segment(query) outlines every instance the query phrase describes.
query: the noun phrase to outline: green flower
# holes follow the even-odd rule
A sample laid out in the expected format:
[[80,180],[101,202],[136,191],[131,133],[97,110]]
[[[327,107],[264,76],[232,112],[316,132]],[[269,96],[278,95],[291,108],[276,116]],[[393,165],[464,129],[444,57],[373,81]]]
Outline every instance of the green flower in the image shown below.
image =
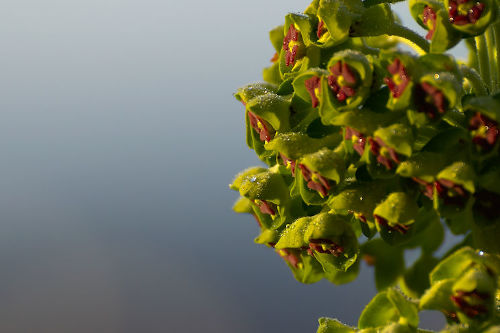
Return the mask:
[[448,8],[448,14],[450,22],[454,28],[470,36],[475,36],[483,33],[490,24],[495,21],[498,9],[496,1],[490,0],[445,0],[444,3],[446,8]]

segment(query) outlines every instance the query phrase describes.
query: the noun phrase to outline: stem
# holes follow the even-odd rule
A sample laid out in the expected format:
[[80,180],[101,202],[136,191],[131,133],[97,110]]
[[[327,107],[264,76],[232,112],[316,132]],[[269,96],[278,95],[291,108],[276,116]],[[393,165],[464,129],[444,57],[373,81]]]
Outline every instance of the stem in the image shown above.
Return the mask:
[[429,53],[430,46],[429,42],[412,30],[398,24],[394,24],[391,29],[389,33],[390,35],[399,36],[407,41],[411,42],[410,46],[416,46],[420,49],[425,53]]
[[387,3],[391,4],[394,3],[400,2],[406,0],[364,0],[363,3],[364,7],[368,7],[373,6],[378,4]]
[[497,78],[498,79],[497,84],[493,89],[494,92],[498,92],[499,89],[500,91],[500,64],[497,62],[499,61],[498,56],[500,56],[500,23],[498,22],[493,24],[491,29],[493,29],[494,35],[495,54],[495,58],[490,60],[496,64],[496,68]]
[[487,87],[476,70],[472,68],[470,68],[464,65],[460,65],[460,69],[465,78],[469,81],[476,94],[480,96],[484,96],[488,94]]
[[484,37],[484,34],[479,36],[475,37],[476,43],[478,60],[480,72],[482,78],[485,83],[487,84],[491,82],[489,70],[489,63],[487,45],[485,35]]
[[490,82],[491,92],[495,91],[498,84],[498,73],[496,51],[494,36],[494,32],[492,26],[489,26],[485,33],[486,42],[487,46],[489,62]]
[[479,72],[479,67],[477,53],[477,49],[475,40],[472,36],[472,38],[466,38],[465,40],[465,44],[468,50],[469,50],[468,59],[468,65],[469,67],[474,69]]

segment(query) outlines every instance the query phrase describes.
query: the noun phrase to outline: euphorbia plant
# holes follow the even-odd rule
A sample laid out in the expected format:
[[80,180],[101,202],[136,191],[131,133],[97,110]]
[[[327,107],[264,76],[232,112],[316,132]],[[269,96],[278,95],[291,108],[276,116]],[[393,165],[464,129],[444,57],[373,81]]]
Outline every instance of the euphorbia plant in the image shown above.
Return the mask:
[[[272,30],[270,36],[276,51],[270,67],[264,69],[264,82],[248,85],[239,89],[234,96],[245,106],[247,144],[267,166],[249,168],[238,175],[230,186],[242,196],[233,207],[236,212],[253,214],[261,230],[255,241],[275,250],[284,260],[297,280],[303,283],[314,283],[324,278],[335,284],[348,283],[357,277],[361,260],[375,267],[375,283],[379,292],[361,313],[357,328],[347,326],[334,319],[320,318],[318,332],[425,332],[418,328],[420,310],[434,310],[442,312],[448,323],[442,332],[500,332],[500,171],[499,132],[500,110],[500,23],[497,19],[498,6],[496,0],[409,0],[409,9],[414,18],[428,32],[422,37],[400,24],[388,4],[398,0],[314,0],[302,14],[287,14],[282,25]],[[467,64],[443,53],[463,39],[471,52]],[[435,251],[443,245],[445,229],[463,238],[440,255]],[[417,249],[421,255],[412,265],[405,265],[404,252]],[[400,44],[410,45],[410,51],[401,50]]]

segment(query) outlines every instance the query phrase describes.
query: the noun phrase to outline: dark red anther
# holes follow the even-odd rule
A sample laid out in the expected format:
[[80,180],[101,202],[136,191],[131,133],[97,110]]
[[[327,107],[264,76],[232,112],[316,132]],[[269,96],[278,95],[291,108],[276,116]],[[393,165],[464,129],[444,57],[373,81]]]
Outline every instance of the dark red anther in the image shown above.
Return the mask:
[[[339,61],[329,68],[332,74],[328,76],[328,84],[331,90],[334,92],[335,96],[339,102],[345,101],[348,97],[352,97],[356,94],[355,87],[357,80],[356,76],[348,64],[341,61]],[[338,81],[342,76],[342,80]]]
[[295,175],[296,162],[290,159],[284,155],[285,154],[280,153],[280,157],[282,158],[283,162],[284,165],[288,167],[289,165],[291,170],[292,176],[296,176]]
[[429,31],[425,37],[427,40],[431,40],[435,31],[436,25],[436,19],[437,17],[435,11],[429,6],[425,6],[424,10],[423,11],[423,23],[429,27]]
[[272,206],[276,206],[275,205],[264,200],[260,200],[258,204],[258,206],[260,210],[263,214],[274,215],[276,215],[275,207]]
[[429,118],[434,119],[439,114],[437,113],[443,114],[446,110],[448,106],[448,102],[442,91],[427,82],[423,82],[415,87],[415,103],[417,107],[417,111],[425,113]]
[[326,31],[327,31],[326,27],[324,23],[324,21],[320,20],[318,24],[317,31],[317,37],[319,40]]
[[304,81],[304,85],[310,96],[312,101],[312,108],[316,108],[319,104],[318,94],[320,93],[321,85],[320,86],[321,81],[320,77],[314,76]]
[[[406,71],[405,67],[398,57],[386,68],[393,77],[388,77],[384,78],[384,82],[386,83],[392,94],[393,98],[399,98],[403,93],[406,88],[410,82],[410,79]],[[400,82],[398,85],[394,80],[394,76],[398,76]]]
[[315,251],[319,253],[329,253],[337,257],[341,255],[344,251],[344,248],[331,240],[327,239],[310,239],[309,247],[310,251],[307,252],[310,252]]
[[457,307],[469,317],[473,318],[479,315],[486,314],[488,311],[486,307],[482,304],[470,304],[465,298],[475,298],[481,300],[485,300],[490,296],[486,294],[486,298],[484,298],[485,294],[479,293],[475,290],[471,292],[459,291],[454,295],[450,296],[450,298]]
[[360,132],[352,128],[348,127],[346,127],[345,138],[347,140],[353,140],[353,136],[355,139],[353,142],[353,147],[357,153],[361,156],[362,156],[364,152],[366,140],[365,136]]
[[475,131],[475,134],[472,141],[486,151],[491,150],[496,143],[500,134],[497,122],[484,115],[477,112],[471,119],[469,125],[469,131]]
[[299,167],[301,171],[302,175],[303,176],[305,181],[310,181],[311,179],[311,171],[303,164],[299,164]]
[[295,63],[298,50],[298,45],[293,45],[291,49],[290,48],[290,42],[297,42],[299,39],[299,31],[295,28],[293,24],[291,24],[285,37],[283,41],[283,50],[285,50],[285,62],[286,66],[293,66]]
[[[461,25],[472,24],[476,23],[481,17],[483,11],[485,10],[486,6],[484,3],[476,0],[449,0],[448,14],[450,23],[457,25]],[[471,8],[468,2],[474,2]]]
[[298,264],[300,263],[300,255],[298,251],[293,249],[280,249],[282,250],[277,250],[278,254],[287,262],[295,268],[298,268]]
[[328,194],[328,192],[331,188],[331,186],[326,178],[320,175],[319,173],[311,171],[308,167],[303,164],[299,164],[299,168],[300,168],[304,179],[307,183],[307,187],[320,193],[322,197],[326,197]]
[[274,134],[274,130],[270,124],[268,122],[256,115],[252,112],[248,111],[248,115],[251,127],[258,133],[261,141],[265,141],[268,142],[273,138]]
[[[376,156],[377,162],[385,166],[387,170],[391,170],[395,165],[400,163],[400,159],[397,153],[394,148],[388,146],[382,139],[378,138],[373,139],[369,137],[370,149],[371,153]],[[387,152],[388,156],[386,154],[382,154],[382,148]]]
[[409,226],[398,224],[394,226],[389,226],[388,221],[384,218],[378,215],[374,215],[375,221],[381,226],[386,228],[390,231],[396,231],[402,234],[406,234],[409,229]]

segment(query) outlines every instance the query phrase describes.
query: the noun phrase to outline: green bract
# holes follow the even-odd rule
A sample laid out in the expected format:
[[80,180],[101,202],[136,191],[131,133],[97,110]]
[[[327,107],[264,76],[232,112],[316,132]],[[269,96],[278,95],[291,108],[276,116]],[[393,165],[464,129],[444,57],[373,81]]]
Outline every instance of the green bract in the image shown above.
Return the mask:
[[[254,215],[260,229],[254,242],[272,248],[286,262],[296,280],[302,283],[314,283],[324,279],[337,285],[354,281],[364,263],[374,267],[375,286],[379,292],[362,312],[357,329],[330,318],[320,318],[318,332],[430,332],[419,328],[419,310],[436,310],[442,312],[448,324],[443,332],[497,332],[500,326],[500,291],[498,282],[500,275],[500,65],[497,58],[500,51],[500,22],[496,21],[497,2],[492,0],[408,0],[412,17],[427,31],[425,38],[406,28],[392,12],[390,4],[401,0],[314,0],[303,13],[286,14],[284,24],[270,31],[271,43],[276,53],[263,73],[264,83],[251,84],[239,89],[234,95],[244,106],[247,144],[266,165],[247,169],[238,175],[230,186],[240,196],[232,208],[237,212]],[[463,39],[470,51],[468,66],[445,52]],[[457,235],[455,241],[444,239],[450,233]],[[401,49],[403,42],[411,49]]]

